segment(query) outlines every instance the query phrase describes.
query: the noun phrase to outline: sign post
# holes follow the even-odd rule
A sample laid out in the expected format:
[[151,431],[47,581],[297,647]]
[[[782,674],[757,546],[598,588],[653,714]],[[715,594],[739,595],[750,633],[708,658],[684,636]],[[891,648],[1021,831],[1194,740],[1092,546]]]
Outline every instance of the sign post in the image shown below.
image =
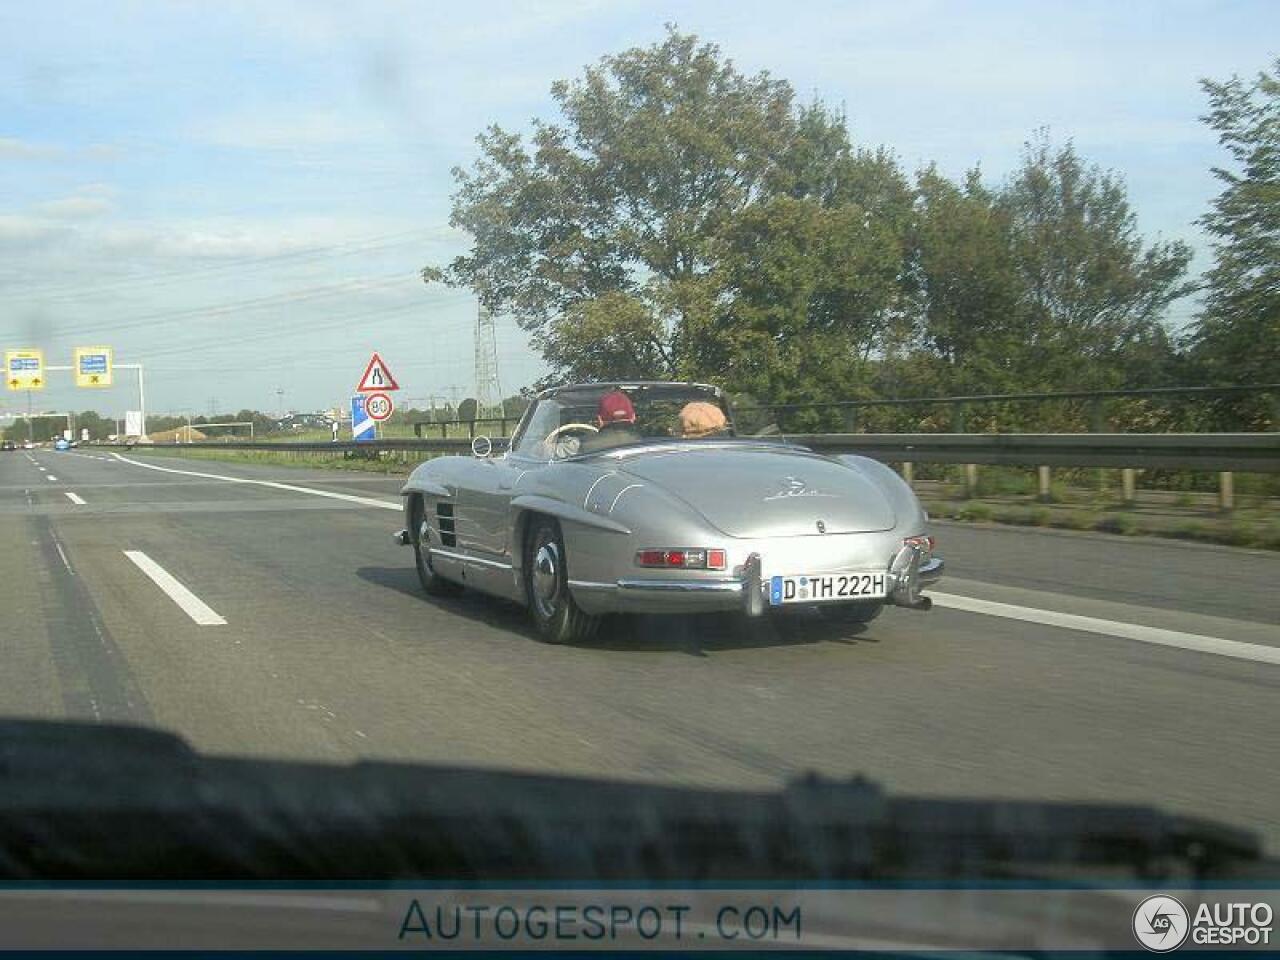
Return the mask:
[[5,353],[5,376],[7,388],[11,391],[34,390],[45,389],[45,376],[43,352],[39,350],[12,350]]
[[399,390],[399,385],[379,354],[375,352],[368,363],[351,400],[353,441],[364,442],[375,440],[377,436],[377,424],[387,420],[395,410],[394,403],[388,392]]
[[112,386],[113,381],[113,359],[111,347],[84,347],[75,349],[74,372],[77,387],[95,388]]
[[389,394],[378,392],[366,394],[364,407],[367,415],[376,422],[385,422],[394,412],[394,403]]
[[356,393],[370,393],[396,391],[400,389],[397,382],[378,353],[374,352],[356,389]]
[[369,416],[366,410],[366,397],[360,393],[351,397],[351,409],[352,439],[357,442],[368,442],[376,439],[376,421]]

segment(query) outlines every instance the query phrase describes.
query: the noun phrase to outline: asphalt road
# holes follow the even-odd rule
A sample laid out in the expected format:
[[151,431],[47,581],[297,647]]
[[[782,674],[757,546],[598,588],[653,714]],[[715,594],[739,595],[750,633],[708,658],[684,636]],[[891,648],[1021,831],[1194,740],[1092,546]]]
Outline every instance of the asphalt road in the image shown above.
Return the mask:
[[[131,463],[91,450],[0,453],[0,715],[141,723],[177,732],[200,751],[342,762],[365,758],[476,765],[654,781],[745,787],[772,786],[810,769],[837,777],[864,773],[894,790],[941,795],[1146,803],[1227,821],[1262,833],[1273,856],[1280,846],[1280,556],[1223,547],[1032,530],[940,525],[935,530],[950,571],[931,613],[891,609],[870,626],[850,631],[803,616],[749,623],[730,617],[622,619],[609,623],[589,647],[551,647],[532,639],[520,609],[473,595],[442,603],[420,595],[409,554],[388,536],[399,524],[396,479],[140,455]],[[282,484],[294,489],[177,473],[173,470]]]

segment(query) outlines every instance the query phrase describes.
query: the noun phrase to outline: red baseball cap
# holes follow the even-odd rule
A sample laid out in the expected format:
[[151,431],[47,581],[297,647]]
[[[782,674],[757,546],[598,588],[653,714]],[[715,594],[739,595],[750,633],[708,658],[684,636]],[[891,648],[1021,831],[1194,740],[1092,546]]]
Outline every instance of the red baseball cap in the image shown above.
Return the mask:
[[634,422],[636,417],[634,407],[629,397],[623,391],[613,391],[603,395],[598,404],[597,415],[601,423],[624,422]]

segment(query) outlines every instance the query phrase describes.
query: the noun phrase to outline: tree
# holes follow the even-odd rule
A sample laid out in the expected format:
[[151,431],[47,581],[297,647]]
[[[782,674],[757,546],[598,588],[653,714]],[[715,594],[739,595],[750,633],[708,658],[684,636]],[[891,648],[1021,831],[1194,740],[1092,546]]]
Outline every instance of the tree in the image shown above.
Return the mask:
[[486,307],[515,316],[552,368],[551,380],[668,377],[713,380],[773,403],[833,400],[865,395],[1115,386],[1153,379],[1172,355],[1162,318],[1169,303],[1185,294],[1189,250],[1180,243],[1145,243],[1120,178],[1083,162],[1070,145],[1054,149],[1044,136],[1028,145],[1020,170],[1003,185],[988,188],[974,170],[958,185],[928,167],[911,184],[891,152],[854,148],[845,116],[817,101],[798,105],[789,85],[766,74],[744,75],[714,47],[670,28],[663,42],[601,59],[578,79],[552,85],[560,121],[536,121],[528,138],[492,126],[478,138],[480,154],[471,169],[458,169],[451,223],[473,235],[472,249],[446,266],[423,269],[424,280],[471,288]]
[[3,433],[0,439],[10,442],[21,443],[28,440],[30,427],[26,418],[20,417],[16,417],[10,425],[4,428]]
[[1084,163],[1070,144],[1055,150],[1043,135],[1027,145],[1021,169],[999,190],[999,205],[1009,224],[1011,258],[1019,287],[1018,361],[1029,375],[1028,387],[1103,388],[1148,381],[1172,352],[1163,320],[1168,304],[1192,291],[1184,279],[1192,251],[1180,241],[1144,244],[1122,180],[1115,175]]
[[1237,76],[1225,82],[1201,81],[1210,101],[1210,111],[1203,119],[1215,130],[1235,169],[1213,168],[1213,172],[1224,188],[1200,222],[1214,238],[1214,264],[1207,275],[1205,304],[1189,337],[1193,358],[1206,379],[1217,382],[1261,382],[1275,380],[1280,367],[1280,62],[1277,58],[1269,72],[1263,71],[1248,85]]
[[917,208],[913,234],[914,250],[913,274],[919,299],[922,357],[917,358],[911,375],[919,394],[997,392],[1020,388],[1024,374],[1018,368],[1020,285],[1012,254],[1011,219],[996,194],[983,185],[978,169],[970,171],[960,186],[929,166],[916,177]]
[[[530,141],[492,126],[479,140],[481,155],[470,171],[454,170],[459,186],[450,222],[474,235],[473,250],[442,269],[427,268],[424,279],[471,287],[489,308],[511,313],[531,334],[558,377],[705,376],[737,361],[705,348],[709,337],[773,305],[743,303],[748,258],[778,229],[796,241],[793,258],[824,257],[845,279],[809,282],[820,302],[794,301],[792,325],[811,310],[833,336],[831,315],[839,311],[866,342],[875,339],[864,327],[884,303],[866,306],[853,260],[836,256],[831,241],[805,241],[790,231],[829,227],[849,235],[855,221],[868,236],[858,238],[857,250],[868,251],[873,237],[884,240],[885,196],[855,210],[850,206],[862,180],[884,192],[885,175],[897,169],[884,155],[857,155],[850,150],[844,118],[817,103],[797,108],[791,86],[764,73],[746,77],[714,47],[670,28],[663,43],[605,58],[576,81],[557,83],[551,88],[565,125],[536,121]],[[900,207],[910,209],[909,193],[903,190]]]

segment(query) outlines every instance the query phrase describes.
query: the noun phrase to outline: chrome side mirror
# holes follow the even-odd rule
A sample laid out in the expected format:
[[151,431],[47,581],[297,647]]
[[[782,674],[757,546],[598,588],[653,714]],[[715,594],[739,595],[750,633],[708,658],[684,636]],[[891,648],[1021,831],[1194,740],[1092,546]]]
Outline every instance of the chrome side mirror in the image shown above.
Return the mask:
[[491,440],[486,436],[477,436],[472,439],[471,448],[473,455],[478,458],[488,458],[492,452],[493,445]]

